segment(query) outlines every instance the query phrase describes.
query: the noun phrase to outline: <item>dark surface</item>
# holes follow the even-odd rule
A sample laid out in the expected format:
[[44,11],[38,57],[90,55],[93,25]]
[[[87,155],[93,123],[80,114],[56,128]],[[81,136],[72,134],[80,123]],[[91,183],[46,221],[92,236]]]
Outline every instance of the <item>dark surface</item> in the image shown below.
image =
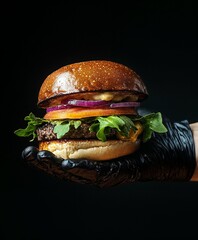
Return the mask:
[[16,137],[12,132],[16,129],[24,126],[23,118],[31,112],[41,116],[44,112],[36,106],[38,92],[41,84],[45,77],[53,71],[66,64],[83,60],[102,59],[117,61],[132,67],[144,80],[150,94],[143,106],[163,111],[174,120],[188,119],[190,123],[198,120],[197,104],[197,21],[198,13],[197,1],[131,1],[127,4],[123,3],[112,4],[95,2],[88,3],[52,4],[48,3],[43,6],[31,4],[6,3],[2,9],[1,18],[2,61],[1,80],[2,107],[1,114],[1,193],[1,239],[58,239],[67,238],[70,234],[76,239],[124,239],[128,237],[136,239],[160,239],[164,238],[182,239],[192,239],[196,233],[197,225],[196,217],[198,213],[197,207],[198,197],[198,183],[187,182],[183,183],[136,183],[103,190],[92,187],[59,180],[24,166],[20,158],[22,149],[30,144],[27,140]]

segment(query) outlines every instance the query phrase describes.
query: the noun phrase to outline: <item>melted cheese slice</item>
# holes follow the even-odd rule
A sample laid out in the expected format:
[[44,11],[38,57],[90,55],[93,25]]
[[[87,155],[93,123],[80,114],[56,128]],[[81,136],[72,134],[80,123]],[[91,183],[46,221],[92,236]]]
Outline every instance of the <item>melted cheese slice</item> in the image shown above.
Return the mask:
[[127,94],[122,92],[123,93],[117,92],[105,92],[101,93],[95,93],[92,97],[93,100],[98,100],[113,101],[118,102],[123,100],[127,98],[131,101],[136,101],[138,100],[138,96],[136,95]]

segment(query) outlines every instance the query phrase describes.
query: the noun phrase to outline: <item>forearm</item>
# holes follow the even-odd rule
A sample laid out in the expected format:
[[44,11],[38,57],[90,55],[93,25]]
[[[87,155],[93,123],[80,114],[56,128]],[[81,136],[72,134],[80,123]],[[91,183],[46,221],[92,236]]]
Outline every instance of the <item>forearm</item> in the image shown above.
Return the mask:
[[196,162],[196,167],[193,175],[191,179],[191,181],[198,181],[198,123],[193,123],[191,124],[190,125],[190,126],[192,130],[194,140],[195,146]]

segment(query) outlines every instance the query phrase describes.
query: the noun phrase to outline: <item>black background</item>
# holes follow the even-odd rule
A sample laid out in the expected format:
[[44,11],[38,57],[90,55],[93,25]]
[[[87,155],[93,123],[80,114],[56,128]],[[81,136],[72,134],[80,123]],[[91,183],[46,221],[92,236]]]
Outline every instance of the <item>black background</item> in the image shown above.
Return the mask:
[[42,6],[31,3],[6,3],[1,12],[1,45],[2,49],[1,92],[1,164],[1,228],[0,235],[1,239],[25,239],[29,240],[46,239],[69,239],[76,239],[160,239],[165,238],[182,239],[192,239],[197,231],[197,220],[198,184],[190,182],[184,183],[136,183],[108,189],[99,189],[89,186],[72,183],[64,182],[24,166],[20,158],[21,152],[29,143],[26,139],[20,139],[13,134],[14,130],[24,126],[24,118],[30,111],[42,117],[43,111],[37,108],[37,97],[40,86],[47,75],[63,65],[84,60],[101,59],[116,61],[127,65],[135,70],[142,78],[147,86],[150,95],[143,106],[166,113],[172,120],[180,120],[187,119],[191,122],[196,122],[198,117],[197,104],[197,76],[198,8],[197,1],[142,1],[101,2],[96,1],[77,3],[57,3],[46,3]]

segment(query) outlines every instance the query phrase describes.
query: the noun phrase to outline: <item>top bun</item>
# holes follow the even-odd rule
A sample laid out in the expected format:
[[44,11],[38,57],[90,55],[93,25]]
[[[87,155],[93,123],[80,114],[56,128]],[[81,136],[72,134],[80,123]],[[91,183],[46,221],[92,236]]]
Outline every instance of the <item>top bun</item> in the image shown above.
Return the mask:
[[90,60],[92,61],[87,61],[75,63],[68,65],[62,67],[53,72],[46,78],[41,86],[38,96],[38,106],[44,108],[55,105],[60,104],[65,100],[70,99],[94,99],[92,95],[99,94],[106,92],[111,92],[116,93],[119,95],[124,92],[128,96],[136,96],[136,100],[140,101],[146,98],[148,94],[147,89],[144,83],[140,77],[133,70],[126,66],[122,64],[110,61],[104,60]]

